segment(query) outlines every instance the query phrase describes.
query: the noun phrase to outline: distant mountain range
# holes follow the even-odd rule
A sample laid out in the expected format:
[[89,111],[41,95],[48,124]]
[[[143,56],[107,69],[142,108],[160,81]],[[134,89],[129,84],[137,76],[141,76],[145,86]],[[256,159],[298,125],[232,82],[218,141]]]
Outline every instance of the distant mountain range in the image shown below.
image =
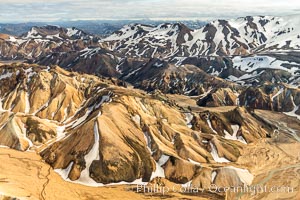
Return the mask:
[[[30,30],[33,26],[37,26],[56,25],[63,27],[76,27],[85,31],[89,33],[101,36],[106,36],[122,28],[124,25],[134,23],[148,24],[153,25],[157,25],[168,22],[171,23],[176,23],[176,21],[165,21],[145,20],[97,20],[93,21],[68,21],[50,22],[52,23],[46,22],[39,22],[17,23],[13,24],[9,23],[0,23],[0,33],[8,34],[10,35],[19,36]],[[196,29],[202,27],[207,22],[201,21],[184,21],[185,24],[191,28]]]
[[[192,29],[181,23],[165,23],[157,25],[132,24],[126,25],[106,37],[99,37],[77,28],[66,28],[55,26],[32,27],[28,32],[23,34],[18,37],[2,34],[0,42],[1,51],[0,55],[1,59],[26,59],[43,65],[57,64],[65,68],[101,75],[118,77],[133,84],[138,87],[146,88],[150,90],[159,88],[166,92],[170,92],[190,94],[199,94],[195,90],[194,85],[183,80],[190,80],[188,70],[180,67],[189,65],[197,70],[202,70],[206,74],[216,76],[243,85],[260,85],[267,81],[275,83],[282,81],[296,86],[299,82],[299,62],[298,54],[300,45],[299,26],[299,21],[297,17],[282,18],[278,17],[261,17],[247,17],[230,20],[216,20],[198,29]],[[171,84],[167,86],[155,76],[162,76],[172,71],[173,67],[177,72],[185,71],[181,81]],[[178,88],[178,84],[182,84],[186,87]],[[147,72],[153,69],[153,74]],[[146,77],[142,76],[144,69]]]

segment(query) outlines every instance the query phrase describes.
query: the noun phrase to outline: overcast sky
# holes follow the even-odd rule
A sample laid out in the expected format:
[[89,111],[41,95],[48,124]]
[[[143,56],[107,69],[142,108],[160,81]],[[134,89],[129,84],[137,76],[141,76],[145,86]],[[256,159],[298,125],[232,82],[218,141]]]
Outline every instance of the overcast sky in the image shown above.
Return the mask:
[[179,20],[189,19],[210,20],[218,18],[232,18],[249,15],[271,15],[282,16],[296,14],[300,14],[300,0],[209,0],[0,0],[0,22],[22,22],[37,21],[48,22],[62,20],[86,20],[109,19],[163,19],[168,20],[172,19]]

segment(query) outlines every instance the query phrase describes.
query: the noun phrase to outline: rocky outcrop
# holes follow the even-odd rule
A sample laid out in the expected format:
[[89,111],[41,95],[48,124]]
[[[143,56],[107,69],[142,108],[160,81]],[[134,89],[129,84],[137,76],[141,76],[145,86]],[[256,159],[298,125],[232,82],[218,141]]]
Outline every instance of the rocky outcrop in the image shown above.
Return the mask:
[[241,93],[239,97],[240,105],[245,105],[245,106],[257,109],[272,110],[280,112],[285,112],[295,114],[299,113],[298,105],[300,104],[299,95],[300,97],[300,89],[284,84],[279,85],[269,84],[265,84],[262,86],[257,88],[251,87],[248,88]]

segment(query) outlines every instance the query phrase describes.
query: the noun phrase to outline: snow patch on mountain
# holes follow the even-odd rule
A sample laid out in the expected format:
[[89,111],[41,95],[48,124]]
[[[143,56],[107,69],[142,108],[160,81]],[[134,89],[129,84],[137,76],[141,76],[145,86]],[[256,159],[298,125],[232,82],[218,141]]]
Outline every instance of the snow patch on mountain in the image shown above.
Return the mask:
[[84,159],[86,163],[86,168],[82,171],[79,179],[73,182],[87,184],[89,185],[96,186],[99,184],[93,180],[89,175],[90,174],[89,171],[91,165],[94,160],[99,160],[99,147],[100,139],[98,125],[97,119],[94,124],[94,144],[92,148],[89,152],[89,153],[84,156]]
[[162,167],[168,160],[170,156],[166,155],[163,154],[158,161],[157,163],[156,161],[156,170],[153,172],[152,173],[150,180],[151,180],[157,177],[161,177],[163,178],[165,177],[165,173],[163,168]]
[[296,104],[295,106],[294,98],[295,97],[291,96],[290,97],[292,101],[293,107],[294,107],[292,111],[288,112],[285,112],[283,113],[289,116],[295,117],[300,120],[300,115],[296,114],[296,111],[299,110],[299,104],[298,107]]
[[237,174],[241,182],[245,184],[246,185],[251,185],[251,184],[253,181],[254,177],[247,169],[243,169],[231,166],[226,166],[228,167],[223,167],[225,168],[234,170]]
[[225,139],[232,140],[240,141],[242,143],[247,144],[247,143],[243,137],[241,136],[237,136],[238,131],[240,127],[239,125],[231,125],[232,131],[233,129],[233,133],[231,136],[225,129],[224,131],[225,135]]
[[211,150],[211,154],[213,158],[216,162],[221,163],[232,162],[227,159],[223,157],[219,157],[218,152],[215,146],[215,145],[210,142],[210,144],[209,142],[212,152]]
[[195,165],[197,165],[201,166],[201,163],[200,163],[189,158],[188,157],[188,161]]
[[273,95],[271,99],[273,103],[274,99],[282,93],[283,93],[284,89],[285,88],[281,88],[274,96]]
[[215,171],[212,172],[211,182],[213,183],[217,175],[217,172]]
[[193,115],[190,113],[183,113],[185,114],[186,124],[188,127],[188,128],[192,128],[192,123],[191,122],[193,119]]
[[9,78],[14,74],[9,72],[8,73],[2,74],[0,76],[0,80],[4,79]]

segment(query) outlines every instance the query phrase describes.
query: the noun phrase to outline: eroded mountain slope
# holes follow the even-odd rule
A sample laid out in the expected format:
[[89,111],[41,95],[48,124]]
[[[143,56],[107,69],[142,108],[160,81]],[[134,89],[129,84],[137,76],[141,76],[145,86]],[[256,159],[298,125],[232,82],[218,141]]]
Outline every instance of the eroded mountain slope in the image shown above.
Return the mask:
[[[36,151],[65,180],[74,183],[92,186],[103,186],[107,184],[128,184],[154,182],[159,178],[179,184],[191,183],[199,187],[208,188],[211,183],[219,184],[250,185],[259,173],[254,166],[250,165],[244,160],[251,148],[256,152],[274,137],[274,131],[280,128],[283,132],[281,137],[286,146],[297,146],[298,128],[290,128],[278,125],[268,117],[268,121],[250,109],[235,106],[224,109],[194,109],[181,105],[167,96],[157,92],[149,94],[139,90],[117,86],[118,82],[111,79],[99,78],[95,76],[66,71],[58,67],[47,67],[24,64],[1,65],[1,108],[0,138],[1,145],[23,151]],[[289,157],[284,161],[285,152],[270,145],[267,150],[276,151],[277,156],[269,160],[264,157],[259,162],[268,164],[272,163],[271,168],[295,163],[297,158]]]

